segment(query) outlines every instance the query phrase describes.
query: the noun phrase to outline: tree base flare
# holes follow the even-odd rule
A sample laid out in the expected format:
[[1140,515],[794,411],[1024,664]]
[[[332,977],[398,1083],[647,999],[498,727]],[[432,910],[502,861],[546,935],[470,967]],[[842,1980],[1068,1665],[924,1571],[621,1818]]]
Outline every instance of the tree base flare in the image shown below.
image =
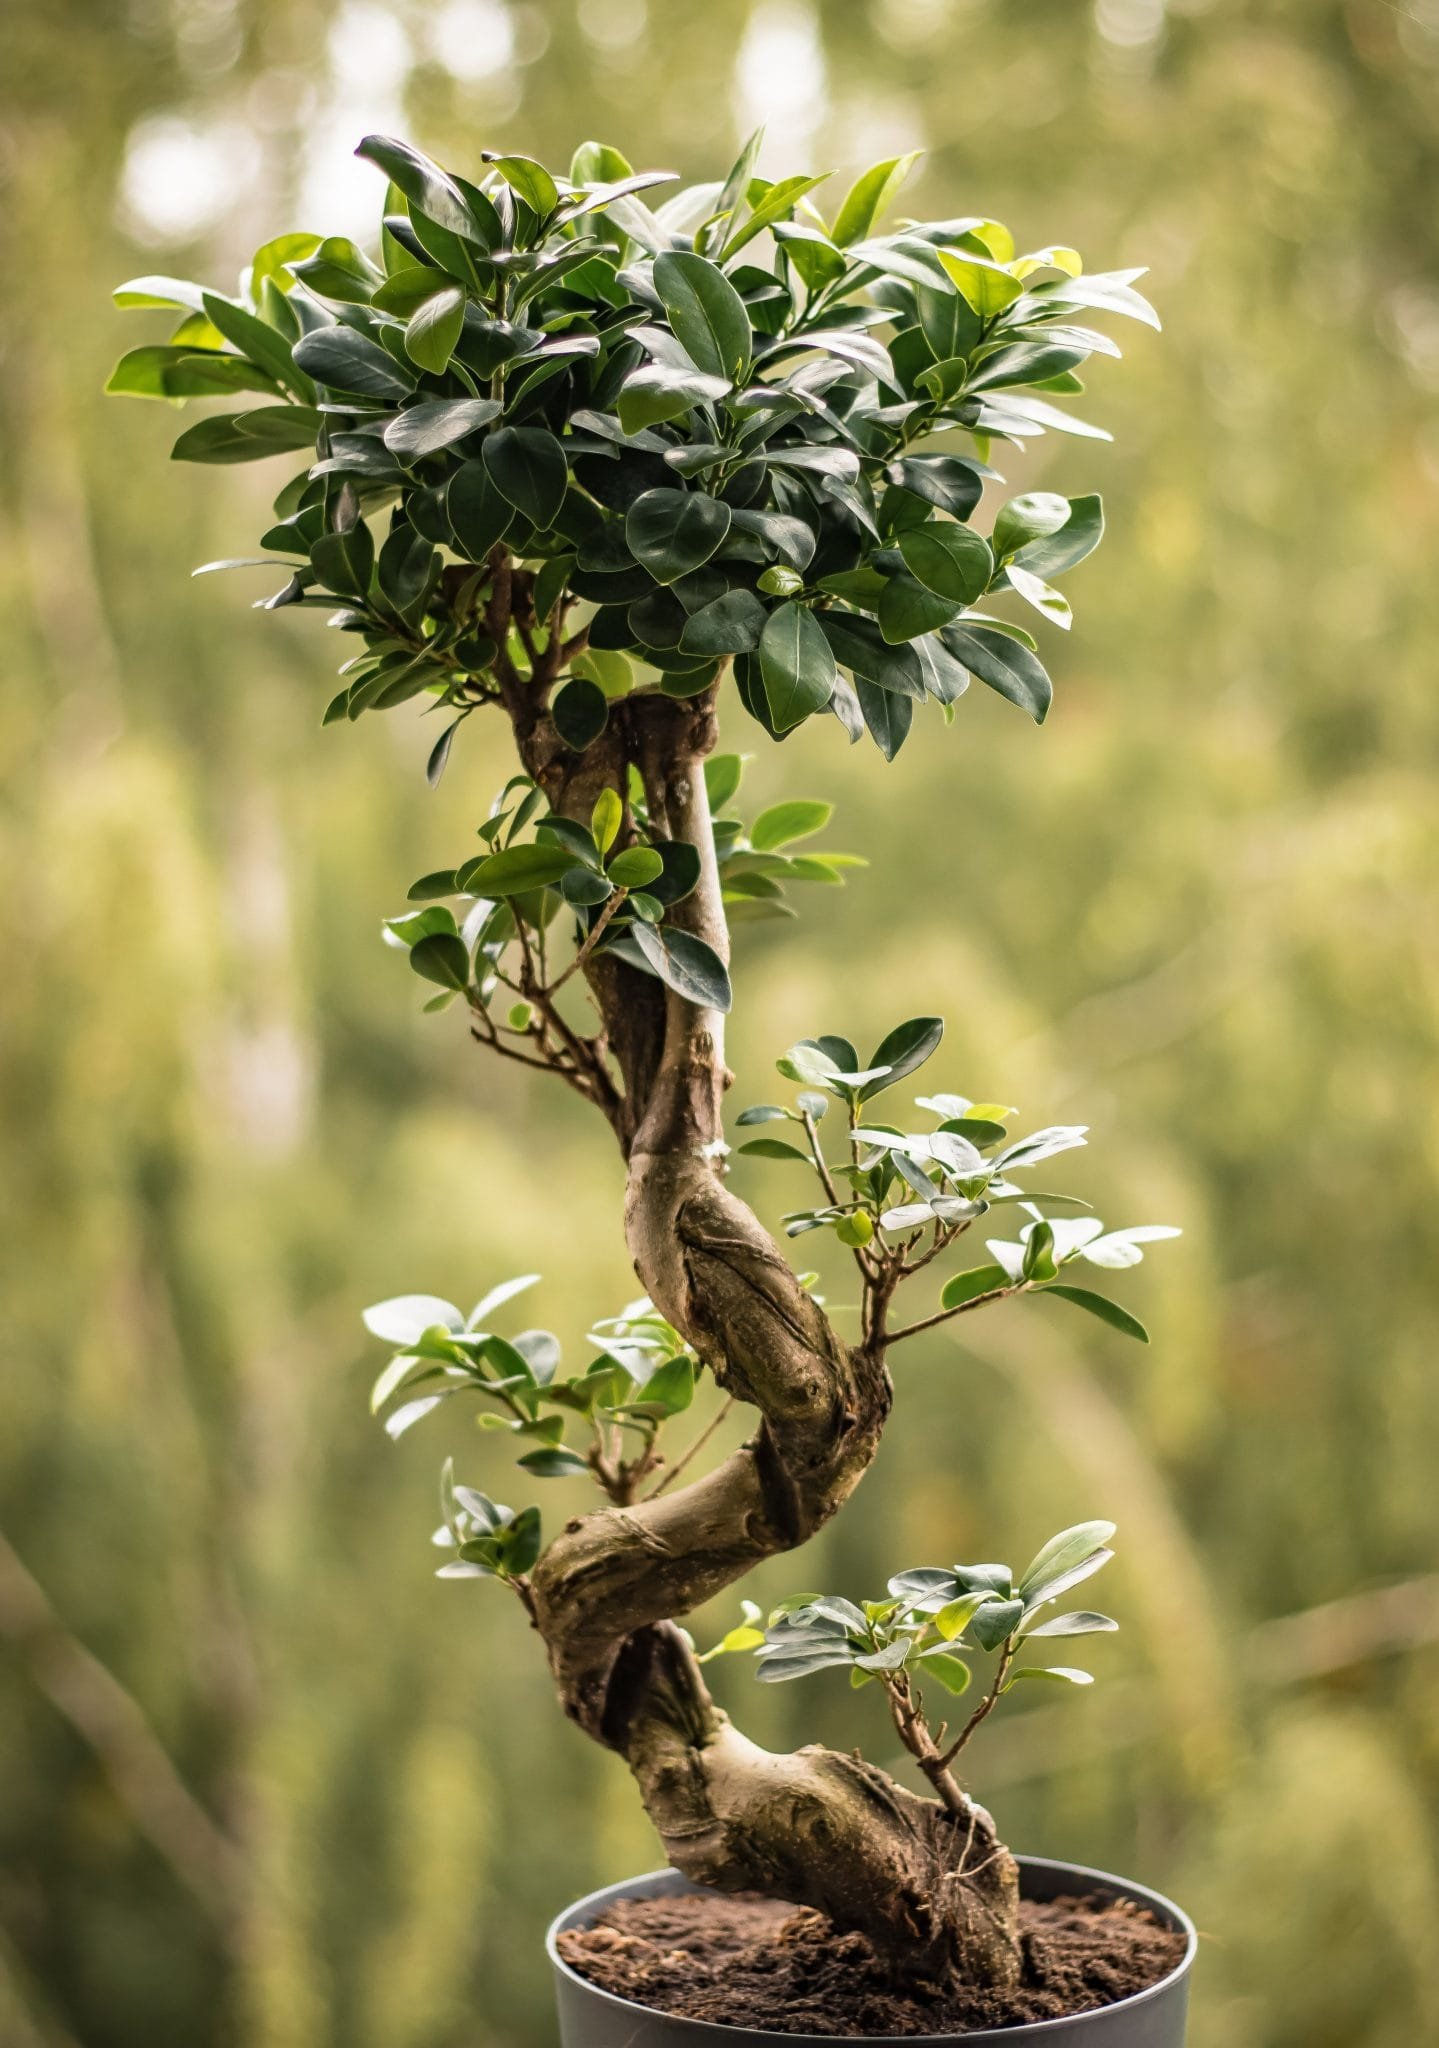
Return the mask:
[[559,1936],[560,1953],[572,1969],[613,1994],[673,2015],[782,2034],[920,2036],[1024,2024],[1095,2009],[1150,1987],[1179,1966],[1185,1939],[1128,1902],[1065,1898],[1019,1906],[1020,1976],[1012,1987],[965,1983],[897,1985],[863,1934],[839,1932],[821,1913],[751,1896],[724,1898],[687,1896],[625,1899],[607,1907],[594,1924]]

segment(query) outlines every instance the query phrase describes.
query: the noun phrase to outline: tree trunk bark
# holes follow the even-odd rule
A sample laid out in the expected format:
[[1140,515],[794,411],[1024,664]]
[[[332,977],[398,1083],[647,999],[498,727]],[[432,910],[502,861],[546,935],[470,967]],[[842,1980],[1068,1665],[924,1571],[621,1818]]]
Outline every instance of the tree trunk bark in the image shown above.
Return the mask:
[[[804,1542],[848,1499],[876,1452],[892,1397],[882,1349],[843,1343],[754,1214],[724,1187],[711,1149],[722,1136],[723,1019],[603,955],[585,971],[624,1090],[613,1122],[627,1162],[626,1233],[638,1275],[656,1305],[693,1345],[721,1389],[759,1411],[756,1434],[712,1472],[659,1498],[579,1516],[554,1539],[531,1574],[532,1606],[566,1712],[589,1734],[625,1756],[671,1862],[692,1879],[729,1891],[749,1889],[823,1910],[841,1927],[862,1930],[899,1972],[1009,1983],[1017,1973],[1017,1871],[985,1811],[965,1798],[959,1813],[903,1789],[864,1761],[815,1747],[775,1756],[743,1737],[711,1700],[685,1636],[673,1623],[770,1556]],[[617,704],[604,739],[579,757],[567,751],[543,717],[518,734],[523,759],[557,811],[585,822],[602,787],[624,792],[631,763],[643,779],[652,836],[688,840],[701,854],[700,885],[671,915],[727,959],[728,943],[702,766],[715,735],[712,694],[682,702],[650,697]]]

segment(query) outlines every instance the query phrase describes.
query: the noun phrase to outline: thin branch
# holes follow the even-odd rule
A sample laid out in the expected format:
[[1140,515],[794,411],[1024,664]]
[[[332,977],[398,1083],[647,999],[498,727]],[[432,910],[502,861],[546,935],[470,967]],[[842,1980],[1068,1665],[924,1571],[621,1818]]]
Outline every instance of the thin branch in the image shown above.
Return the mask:
[[1006,1644],[998,1663],[989,1689],[969,1717],[956,1738],[942,1754],[940,1761],[944,1769],[948,1770],[996,1705],[1015,1653],[1011,1644]]
[[647,1497],[654,1500],[679,1478],[714,1435],[726,1419],[736,1403],[736,1396],[728,1396],[703,1430]]
[[828,1166],[820,1146],[816,1122],[808,1109],[802,1109],[801,1113],[813,1160],[825,1192],[832,1205],[839,1206],[839,1197]]
[[551,998],[590,957],[609,923],[629,893],[624,887],[617,887],[604,905],[596,922],[577,951],[574,957],[555,982],[550,985],[544,993]]
[[959,1315],[986,1304],[1025,1291],[1028,1283],[1019,1283],[1014,1285],[992,1289],[950,1309],[943,1309],[888,1334],[886,1342],[892,1345],[919,1333],[947,1322]]

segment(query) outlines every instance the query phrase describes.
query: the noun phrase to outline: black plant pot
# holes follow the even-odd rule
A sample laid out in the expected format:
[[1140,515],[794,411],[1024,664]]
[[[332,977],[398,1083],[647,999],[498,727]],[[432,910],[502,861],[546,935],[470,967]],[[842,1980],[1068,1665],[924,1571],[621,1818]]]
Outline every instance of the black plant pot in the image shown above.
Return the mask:
[[[1186,1937],[1185,1954],[1175,1970],[1157,1984],[1109,2006],[1069,2017],[1005,2028],[929,2037],[844,2037],[868,2048],[952,2048],[960,2040],[969,2048],[993,2043],[999,2048],[1184,2048],[1189,1974],[1197,1948],[1196,1930],[1185,1914],[1169,1900],[1137,1884],[1076,1865],[1040,1858],[1020,1857],[1023,1896],[1039,1902],[1063,1895],[1131,1900]],[[699,1890],[674,1870],[664,1870],[607,1887],[577,1902],[557,1918],[547,1934],[547,1949],[555,1971],[562,2048],[802,2048],[807,2042],[836,2048],[836,2038],[729,2027],[667,2014],[606,1992],[571,1970],[558,1953],[557,1935],[592,1923],[604,1907],[621,1898],[685,1894]]]

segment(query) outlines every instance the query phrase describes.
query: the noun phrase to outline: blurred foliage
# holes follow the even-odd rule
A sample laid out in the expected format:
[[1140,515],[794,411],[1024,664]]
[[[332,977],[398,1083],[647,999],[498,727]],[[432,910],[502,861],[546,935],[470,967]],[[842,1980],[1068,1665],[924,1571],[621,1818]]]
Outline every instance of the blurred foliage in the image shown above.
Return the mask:
[[[368,1416],[360,1303],[411,1286],[468,1299],[554,1243],[536,1312],[574,1343],[631,1292],[604,1132],[419,1014],[413,978],[377,938],[411,875],[448,857],[505,767],[495,732],[427,792],[417,723],[320,732],[331,654],[320,631],[183,572],[249,534],[265,483],[165,470],[163,423],[99,397],[122,331],[102,287],[141,268],[231,272],[277,219],[342,230],[352,141],[399,120],[443,157],[501,141],[559,160],[586,133],[698,176],[767,114],[771,170],[857,166],[888,147],[929,146],[915,209],[988,212],[1117,264],[1148,261],[1167,333],[1127,335],[1124,375],[1095,374],[1087,411],[1116,430],[1115,451],[1040,443],[1010,484],[1107,494],[1111,542],[1082,573],[1083,617],[1044,733],[977,692],[889,771],[828,728],[791,741],[872,869],[792,926],[744,933],[733,1065],[752,1096],[780,1047],[819,1027],[872,1036],[908,1010],[949,1016],[945,1085],[1094,1123],[1102,1214],[1165,1214],[1187,1237],[1133,1285],[1152,1353],[1032,1306],[907,1349],[891,1436],[860,1497],[812,1555],[757,1574],[761,1601],[818,1581],[854,1592],[896,1558],[1025,1552],[1049,1526],[1103,1511],[1122,1527],[1106,1685],[1063,1712],[1015,1710],[976,1779],[1016,1844],[1128,1870],[1185,1898],[1205,1927],[1194,2048],[1398,2048],[1439,2031],[1432,1933],[1439,1896],[1433,1563],[1436,751],[1439,17],[1431,0],[854,0],[526,0],[54,0],[0,20],[0,530],[4,1177],[0,1214],[0,1642],[0,2036],[17,2047],[510,2048],[551,2040],[542,1923],[580,1889],[650,1865],[655,1849],[623,1771],[558,1720],[523,1620],[480,1588],[434,1582],[427,1541],[440,1448],[486,1459],[468,1432],[390,1444]],[[758,1686],[738,1667],[718,1682],[758,1738],[894,1745],[869,1697]],[[737,1182],[778,1211],[761,1166]]]

